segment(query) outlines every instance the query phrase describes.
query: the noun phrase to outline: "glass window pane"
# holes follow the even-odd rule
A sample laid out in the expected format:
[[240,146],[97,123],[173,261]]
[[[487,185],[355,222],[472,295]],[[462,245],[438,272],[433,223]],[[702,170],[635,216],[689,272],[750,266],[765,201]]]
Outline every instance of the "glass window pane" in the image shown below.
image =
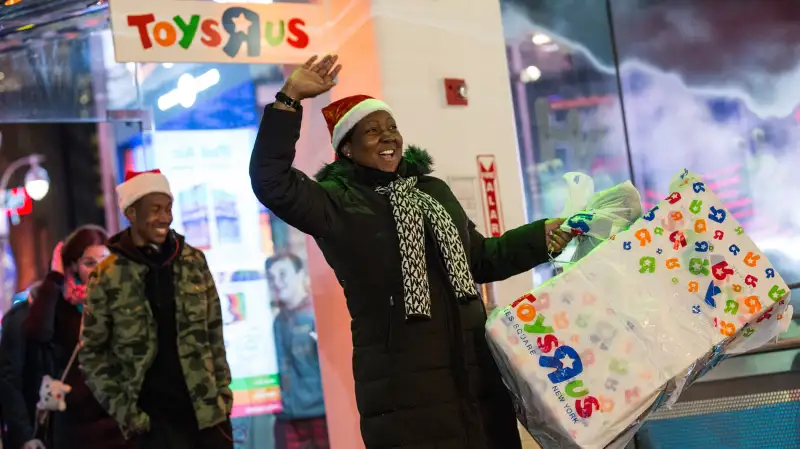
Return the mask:
[[[620,65],[619,70],[624,88],[622,94],[629,131],[630,147],[638,185],[644,193],[646,208],[661,199],[672,176],[684,167],[705,176],[712,188],[789,283],[800,283],[800,214],[785,202],[800,193],[800,181],[795,172],[800,160],[797,144],[800,92],[791,80],[800,76],[800,67],[794,62],[800,38],[795,28],[800,12],[797,4],[780,0],[728,1],[722,9],[715,0],[645,3],[635,0],[610,0]],[[784,338],[800,338],[796,320]]]
[[[577,171],[592,175],[598,191],[631,179],[629,160],[624,138],[622,118],[612,51],[610,29],[604,19],[608,15],[603,2],[581,2],[554,0],[534,2],[507,0],[502,2],[505,33],[516,118],[521,166],[529,220],[559,216],[567,200],[567,185],[562,178],[567,172]],[[546,277],[548,268],[542,267],[539,274]],[[560,258],[568,261],[569,253]]]

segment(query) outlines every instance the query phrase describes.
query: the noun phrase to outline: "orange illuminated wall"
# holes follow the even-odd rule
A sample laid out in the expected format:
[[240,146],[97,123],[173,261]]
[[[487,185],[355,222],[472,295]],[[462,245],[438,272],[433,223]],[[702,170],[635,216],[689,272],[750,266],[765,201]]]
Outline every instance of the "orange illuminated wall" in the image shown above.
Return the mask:
[[[381,97],[380,62],[377,52],[373,22],[371,18],[371,0],[332,0],[325,2],[329,13],[329,20],[326,41],[331,42],[330,52],[338,54],[345,71],[338,84],[330,93],[304,103],[303,131],[297,146],[296,167],[308,174],[313,174],[325,163],[331,162],[333,158],[330,136],[320,110],[332,101],[354,94],[365,94]],[[326,414],[331,445],[332,449],[357,449],[364,448],[359,425],[359,416],[355,402],[354,385],[352,366],[352,343],[350,327],[350,319],[342,289],[315,242],[309,237],[307,242],[309,271],[319,338],[319,352],[326,406]],[[285,67],[285,74],[291,73],[292,67]]]

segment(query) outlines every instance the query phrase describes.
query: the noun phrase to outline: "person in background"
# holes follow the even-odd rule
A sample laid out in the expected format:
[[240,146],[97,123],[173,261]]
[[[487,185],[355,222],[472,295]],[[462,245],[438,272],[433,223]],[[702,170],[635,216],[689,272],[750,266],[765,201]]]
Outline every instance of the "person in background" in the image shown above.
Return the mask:
[[221,305],[213,279],[203,253],[185,242],[184,237],[171,230],[173,197],[167,178],[158,170],[140,173],[128,173],[124,182],[117,187],[119,205],[131,226],[111,238],[108,244],[111,254],[90,277],[84,316],[83,347],[79,354],[82,367],[88,385],[100,402],[115,419],[126,437],[137,437],[140,449],[233,449],[230,416],[233,398],[230,388],[231,376],[224,344]]
[[121,449],[134,448],[133,444],[124,439],[116,423],[100,405],[90,391],[80,370],[74,361],[70,364],[79,342],[82,318],[82,312],[86,294],[86,285],[90,274],[108,255],[106,231],[98,227],[89,225],[77,229],[54,249],[50,272],[30,294],[34,299],[23,327],[27,340],[53,347],[55,370],[49,373],[52,377],[58,379],[64,376],[64,382],[73,389],[66,396],[66,410],[51,413],[53,445],[59,449]]
[[[322,109],[338,159],[321,170],[315,180],[292,167],[303,114],[300,102],[331,90],[341,67],[331,54],[319,60],[312,58],[294,72],[276,96],[276,102],[266,106],[249,164],[253,191],[262,204],[292,227],[313,236],[344,290],[351,321],[356,404],[361,416],[361,435],[367,449],[394,448],[522,449],[513,403],[491,354],[485,334],[486,311],[475,285],[496,282],[528,271],[561,252],[572,236],[558,229],[564,220],[542,220],[510,230],[498,238],[486,238],[478,231],[446,183],[432,175],[432,159],[422,148],[405,148],[397,122],[388,104],[364,95],[343,98]],[[431,123],[431,128],[443,133],[471,131],[450,129],[442,123]]]
[[329,446],[317,343],[317,338],[312,300],[307,289],[307,275],[301,259],[293,254],[286,253],[270,257],[265,264],[267,279],[278,311],[274,324],[274,333],[280,376],[282,411],[277,417],[274,430],[276,449],[328,449]]
[[0,406],[4,426],[3,439],[3,447],[10,448],[37,449],[44,446],[44,441],[49,440],[49,429],[38,429],[34,434],[34,424],[41,380],[44,375],[54,372],[53,353],[48,346],[27,340],[23,331],[23,326],[30,312],[32,297],[29,290],[21,294],[15,295],[15,302],[2,318],[2,337],[0,337]]

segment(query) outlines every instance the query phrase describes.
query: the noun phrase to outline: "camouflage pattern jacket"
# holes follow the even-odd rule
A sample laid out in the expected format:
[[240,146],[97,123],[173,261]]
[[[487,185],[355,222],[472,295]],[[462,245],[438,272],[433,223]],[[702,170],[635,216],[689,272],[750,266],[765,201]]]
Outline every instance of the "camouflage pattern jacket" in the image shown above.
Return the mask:
[[[150,419],[137,405],[144,377],[155,356],[157,348],[157,328],[150,305],[145,296],[143,278],[149,268],[113,253],[94,272],[89,280],[81,342],[83,346],[79,354],[81,366],[87,383],[97,399],[117,422],[126,437],[149,430]],[[176,319],[180,359],[200,429],[211,427],[226,420],[232,409],[231,377],[223,340],[221,307],[217,291],[203,253],[185,243],[181,253],[173,263],[176,292]]]

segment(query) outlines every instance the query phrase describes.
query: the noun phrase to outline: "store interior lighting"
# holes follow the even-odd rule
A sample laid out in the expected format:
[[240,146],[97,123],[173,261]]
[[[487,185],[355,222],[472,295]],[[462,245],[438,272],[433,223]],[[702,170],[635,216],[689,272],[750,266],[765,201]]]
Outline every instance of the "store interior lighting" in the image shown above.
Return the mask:
[[522,71],[520,75],[520,79],[523,83],[527,83],[534,82],[541,78],[542,72],[538,67],[531,65]]
[[536,45],[546,45],[551,43],[552,41],[551,37],[546,34],[540,33],[535,33],[532,38],[532,42]]
[[212,69],[197,77],[195,77],[190,74],[183,74],[178,80],[176,88],[168,92],[160,97],[157,102],[158,106],[161,111],[166,111],[178,105],[188,108],[194,105],[198,94],[219,83],[220,79],[220,72],[216,69]]

